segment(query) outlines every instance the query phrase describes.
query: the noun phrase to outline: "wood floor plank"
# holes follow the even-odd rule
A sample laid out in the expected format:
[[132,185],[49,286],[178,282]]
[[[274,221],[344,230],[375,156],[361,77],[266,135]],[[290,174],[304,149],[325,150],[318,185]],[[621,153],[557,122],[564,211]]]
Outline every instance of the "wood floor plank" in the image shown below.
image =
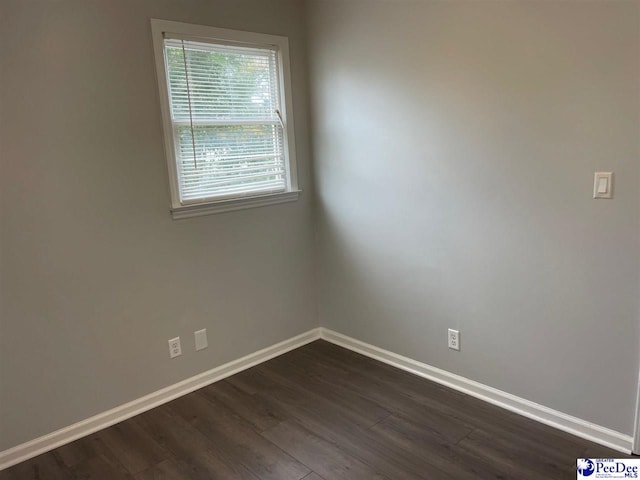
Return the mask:
[[221,405],[214,406],[205,396],[199,393],[194,393],[176,400],[172,403],[171,407],[193,425],[211,441],[214,445],[213,449],[222,453],[242,464],[251,472],[258,477],[265,480],[299,480],[311,472],[309,468],[297,461],[289,454],[279,448],[261,436],[239,417]]
[[521,479],[518,473],[501,465],[496,465],[461,449],[457,445],[448,443],[432,431],[425,429],[409,420],[393,416],[371,428],[389,448],[398,448],[410,455],[421,460],[446,473],[449,477],[459,479]]
[[95,446],[95,443],[100,441],[97,436],[94,434],[75,441],[69,444],[57,448],[53,453],[59,457],[61,462],[68,467],[72,467],[80,463],[98,455],[102,446]]
[[261,480],[255,476],[243,465],[237,462],[231,463],[216,451],[212,450],[206,450],[191,454],[188,461],[182,460],[167,460],[137,475],[134,480],[168,479],[185,480]]
[[133,476],[123,470],[121,465],[112,461],[111,459],[103,455],[98,455],[82,462],[76,465],[72,468],[72,476],[65,478],[71,478],[79,480],[133,480]]
[[151,435],[141,428],[139,424],[135,421],[126,421],[108,428],[98,433],[98,437],[103,441],[106,447],[125,468],[131,474],[136,474],[168,458],[172,458],[170,452],[154,440]]
[[0,479],[5,480],[63,480],[73,478],[72,473],[56,456],[52,451],[38,456],[26,462],[24,462],[4,471],[0,472]]
[[124,466],[119,464],[116,458],[107,447],[100,435],[103,432],[98,432],[55,449],[52,453],[59,458],[60,462],[69,467],[73,467],[83,462],[85,462],[99,456],[105,457],[110,463],[119,465],[121,470],[125,471]]
[[[284,381],[281,377],[273,375],[263,369],[253,369],[250,374],[252,394],[265,401],[277,399],[276,405],[280,404],[280,409],[290,413],[295,410],[318,414],[328,422],[337,423],[352,427],[362,426],[366,428],[375,423],[369,418],[364,417],[358,412],[343,405],[337,405],[293,383]],[[242,389],[246,383],[246,376],[243,376],[239,384],[235,378],[230,380]]]
[[284,356],[274,359],[262,368],[277,376],[288,385],[301,386],[307,391],[315,394],[335,405],[344,407],[353,410],[362,417],[362,422],[357,422],[364,425],[368,423],[372,425],[389,416],[391,412],[387,409],[369,398],[367,394],[363,395],[353,390],[315,375],[311,375],[304,369],[305,364],[291,357]]
[[175,460],[166,460],[134,476],[134,480],[186,480],[189,478],[185,472],[181,468],[180,462]]
[[248,394],[226,381],[221,381],[201,389],[201,393],[209,399],[215,402],[219,402],[239,415],[251,424],[256,431],[260,432],[273,427],[285,420],[287,417],[286,413],[266,403],[262,402],[255,396]]
[[254,394],[260,390],[260,389],[269,388],[271,384],[269,380],[265,378],[263,374],[261,374],[258,366],[250,368],[227,378],[226,381],[238,389],[250,395]]
[[325,480],[316,473],[314,471],[307,476],[303,478],[305,479],[302,480]]
[[167,405],[151,410],[131,420],[144,430],[159,444],[168,450],[176,458],[184,458],[193,453],[206,450],[212,447],[214,444],[192,425],[174,411]]
[[296,372],[292,366],[288,375],[286,369],[274,363],[258,366],[256,370],[265,376],[272,390],[276,389],[287,390],[294,397],[320,408],[335,412],[348,419],[352,423],[366,428],[389,416],[391,412],[378,404],[351,391],[340,387],[332,388],[313,379],[307,379]]
[[476,430],[467,437],[459,442],[457,447],[473,454],[480,459],[486,459],[493,465],[516,473],[522,478],[536,479],[540,477],[550,479],[563,479],[575,476],[575,459],[565,457],[561,460],[547,450],[546,454],[540,454],[530,449],[524,444],[501,440],[480,430]]
[[333,444],[315,435],[292,421],[286,421],[271,429],[263,432],[263,435],[284,450],[290,452],[293,456],[319,474],[326,480],[389,480],[389,478],[376,471],[356,458],[349,455]]

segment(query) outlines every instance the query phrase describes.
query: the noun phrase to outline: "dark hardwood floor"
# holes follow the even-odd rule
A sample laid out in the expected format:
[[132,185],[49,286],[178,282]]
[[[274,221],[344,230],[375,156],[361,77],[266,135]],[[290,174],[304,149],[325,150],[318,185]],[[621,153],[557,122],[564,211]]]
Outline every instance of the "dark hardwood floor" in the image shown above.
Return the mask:
[[320,340],[102,431],[1,472],[0,480],[33,479],[51,480],[62,479],[148,480],[163,479],[327,480],[487,479],[575,479],[576,457],[620,457],[624,455],[546,426]]

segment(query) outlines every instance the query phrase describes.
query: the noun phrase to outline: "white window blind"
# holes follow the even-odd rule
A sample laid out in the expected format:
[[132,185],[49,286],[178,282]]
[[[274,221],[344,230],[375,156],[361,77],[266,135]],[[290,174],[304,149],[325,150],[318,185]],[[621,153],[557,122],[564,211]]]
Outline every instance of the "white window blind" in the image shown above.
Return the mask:
[[287,181],[284,132],[281,115],[281,99],[277,49],[249,47],[164,38],[164,48],[171,119],[173,131],[180,200],[183,204],[287,191]]

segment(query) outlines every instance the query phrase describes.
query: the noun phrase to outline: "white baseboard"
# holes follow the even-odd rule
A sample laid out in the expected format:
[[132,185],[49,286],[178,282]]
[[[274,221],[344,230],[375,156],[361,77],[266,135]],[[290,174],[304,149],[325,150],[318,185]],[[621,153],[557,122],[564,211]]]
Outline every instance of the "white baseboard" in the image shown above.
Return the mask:
[[320,328],[320,334],[321,338],[332,343],[425,378],[521,415],[566,432],[627,454],[631,453],[633,441],[632,437],[541,405],[469,379],[391,352],[325,328]]
[[1,452],[0,453],[0,470],[4,469],[105,428],[144,412],[251,367],[304,345],[320,338],[320,329],[316,328],[307,332],[248,355],[182,381],[69,426]]

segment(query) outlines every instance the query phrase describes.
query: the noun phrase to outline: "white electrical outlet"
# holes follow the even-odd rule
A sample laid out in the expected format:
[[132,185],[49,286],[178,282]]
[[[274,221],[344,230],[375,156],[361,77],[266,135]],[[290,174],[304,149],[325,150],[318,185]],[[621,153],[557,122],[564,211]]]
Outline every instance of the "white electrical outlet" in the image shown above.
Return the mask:
[[197,331],[194,332],[195,343],[195,347],[196,351],[204,349],[208,347],[207,333],[205,328],[201,330]]
[[174,358],[181,355],[182,354],[181,349],[180,337],[176,337],[174,338],[169,340],[168,342],[169,346],[170,358]]
[[452,329],[448,329],[448,348],[460,351],[460,332],[457,330]]

